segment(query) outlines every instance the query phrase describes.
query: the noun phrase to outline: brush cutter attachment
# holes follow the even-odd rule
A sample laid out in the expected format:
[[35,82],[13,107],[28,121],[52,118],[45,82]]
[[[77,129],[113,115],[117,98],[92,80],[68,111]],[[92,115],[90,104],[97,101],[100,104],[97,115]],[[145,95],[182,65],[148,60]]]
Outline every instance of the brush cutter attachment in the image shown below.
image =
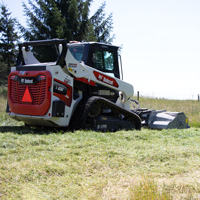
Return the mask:
[[[188,124],[188,119],[184,113],[182,112],[168,112],[165,110],[155,111],[157,110],[149,110],[145,108],[139,108],[139,104],[135,99],[134,102],[136,105],[137,103],[137,108],[136,108],[131,111],[137,113],[141,119],[142,123],[142,126],[145,127],[152,129],[185,129],[190,127]],[[132,102],[133,102],[133,100],[131,100]]]
[[183,112],[166,112],[166,110],[164,111],[158,111],[152,110],[148,118],[147,125],[148,128],[157,129],[182,129],[189,128],[188,123],[188,119]]

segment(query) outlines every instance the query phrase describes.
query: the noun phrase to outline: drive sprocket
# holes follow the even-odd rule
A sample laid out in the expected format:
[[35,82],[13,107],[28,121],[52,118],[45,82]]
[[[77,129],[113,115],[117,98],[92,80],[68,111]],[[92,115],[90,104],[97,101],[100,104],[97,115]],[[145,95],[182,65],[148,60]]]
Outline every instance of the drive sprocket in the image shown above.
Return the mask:
[[90,110],[88,114],[89,117],[93,118],[97,117],[100,113],[101,109],[99,104],[98,103],[94,103],[94,104]]

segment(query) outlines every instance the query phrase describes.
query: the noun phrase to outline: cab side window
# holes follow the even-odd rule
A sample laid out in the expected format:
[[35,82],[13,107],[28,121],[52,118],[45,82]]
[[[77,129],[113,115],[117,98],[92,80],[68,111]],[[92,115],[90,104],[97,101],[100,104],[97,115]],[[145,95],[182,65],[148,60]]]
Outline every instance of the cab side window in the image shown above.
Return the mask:
[[94,69],[95,68],[102,71],[113,71],[114,69],[114,56],[113,52],[105,50],[99,49],[95,49],[93,52],[92,59]]
[[74,58],[78,61],[82,61],[84,49],[84,46],[70,46],[69,49]]
[[93,63],[93,67],[99,70],[103,70],[104,66],[103,56],[102,55],[102,51],[98,50],[95,50],[93,53],[92,61]]
[[108,70],[112,70],[110,71],[114,70],[114,56],[112,52],[104,51],[103,52],[104,57],[105,69]]

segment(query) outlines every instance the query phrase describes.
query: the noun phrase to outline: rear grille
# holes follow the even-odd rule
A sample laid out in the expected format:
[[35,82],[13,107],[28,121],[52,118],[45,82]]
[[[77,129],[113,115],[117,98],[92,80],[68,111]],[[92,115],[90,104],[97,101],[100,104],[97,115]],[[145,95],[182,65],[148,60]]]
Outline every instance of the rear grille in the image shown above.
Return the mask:
[[22,104],[23,104],[22,100],[26,87],[28,87],[31,97],[33,101],[32,104],[35,105],[41,105],[44,101],[46,97],[46,80],[42,80],[37,83],[38,84],[32,85],[20,85],[17,81],[13,80],[9,80],[11,81],[11,89],[10,96],[13,103]]

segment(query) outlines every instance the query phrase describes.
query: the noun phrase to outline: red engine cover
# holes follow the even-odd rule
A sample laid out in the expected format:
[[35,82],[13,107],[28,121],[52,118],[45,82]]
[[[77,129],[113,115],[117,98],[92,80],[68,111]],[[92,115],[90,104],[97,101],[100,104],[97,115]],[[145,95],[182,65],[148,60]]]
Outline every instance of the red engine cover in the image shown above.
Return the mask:
[[10,108],[13,113],[25,115],[30,115],[39,116],[46,115],[49,109],[51,102],[51,95],[50,88],[52,83],[51,82],[51,75],[49,71],[14,71],[9,74],[8,81],[8,103]]

